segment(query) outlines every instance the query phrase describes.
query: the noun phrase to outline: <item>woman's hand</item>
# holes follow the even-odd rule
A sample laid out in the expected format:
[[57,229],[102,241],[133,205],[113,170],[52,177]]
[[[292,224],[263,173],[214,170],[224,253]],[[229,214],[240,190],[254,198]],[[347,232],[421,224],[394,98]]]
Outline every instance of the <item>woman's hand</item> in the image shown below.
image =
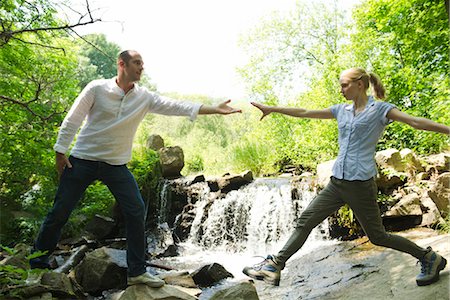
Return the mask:
[[270,106],[266,106],[255,102],[251,102],[252,105],[259,109],[262,113],[263,114],[260,119],[261,120],[271,113],[272,111]]

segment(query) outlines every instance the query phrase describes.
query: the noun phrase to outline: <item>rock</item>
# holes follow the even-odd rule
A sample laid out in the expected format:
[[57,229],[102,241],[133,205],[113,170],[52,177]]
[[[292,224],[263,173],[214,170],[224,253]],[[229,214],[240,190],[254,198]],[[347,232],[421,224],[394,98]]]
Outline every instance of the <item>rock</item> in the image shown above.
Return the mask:
[[150,135],[147,140],[146,147],[147,145],[147,148],[157,151],[164,147],[164,141],[160,135]]
[[378,172],[376,179],[376,183],[380,191],[381,191],[385,194],[389,194],[395,189],[400,186],[405,184],[407,181],[408,176],[404,173],[397,173],[395,170],[391,169],[382,169],[382,170]]
[[205,176],[203,175],[199,175],[195,176],[193,180],[189,183],[192,184],[193,184],[201,182],[205,182]]
[[96,214],[92,220],[87,224],[85,230],[92,234],[93,234],[94,238],[97,239],[101,240],[107,238],[112,237],[115,232],[116,228],[116,224],[114,220],[112,218]]
[[17,286],[13,291],[10,291],[10,295],[15,295],[20,296],[21,299],[47,299],[49,293],[54,296],[58,298],[65,299],[75,299],[76,297],[72,285],[71,281],[67,275],[62,273],[45,272],[40,274],[34,273],[29,273],[25,285],[21,286]]
[[162,176],[165,178],[177,178],[181,176],[181,173],[180,173],[184,166],[184,154],[182,149],[178,145],[173,147],[164,147],[158,150],[158,154],[159,154],[162,171]]
[[400,151],[400,155],[404,164],[405,164],[405,169],[408,170],[415,172],[421,172],[425,170],[417,156],[411,149],[403,149]]
[[421,206],[420,205],[421,203],[419,195],[415,194],[409,194],[404,197],[388,211],[385,214],[385,216],[398,216],[415,215],[417,216],[422,214]]
[[317,167],[317,182],[318,186],[323,187],[325,187],[328,183],[332,174],[332,169],[334,164],[336,160],[331,160],[318,164]]
[[177,217],[174,223],[174,229],[173,231],[180,241],[182,241],[186,240],[189,236],[190,231],[192,226],[192,222],[194,221],[196,214],[196,210],[194,205],[192,204],[187,204],[183,209],[182,213]]
[[[442,272],[439,281],[425,287],[418,287],[415,282],[415,277],[420,271],[420,266],[416,265],[417,259],[409,255],[390,249],[372,245],[365,237],[349,242],[341,242],[330,245],[321,246],[306,254],[292,257],[287,263],[286,268],[282,271],[280,286],[275,288],[261,281],[255,281],[255,286],[260,300],[297,299],[338,299],[353,300],[368,299],[372,300],[403,299],[449,299],[449,276],[448,267]],[[441,255],[447,258],[450,257],[450,249],[448,245],[450,234],[439,234],[434,230],[422,228],[395,233],[416,242],[419,246],[424,247],[430,246]]]
[[449,215],[450,209],[449,204],[450,206],[450,172],[446,172],[438,176],[434,186],[428,193],[429,197],[433,200],[444,218]]
[[0,265],[8,265],[23,269],[28,269],[29,267],[29,263],[27,258],[26,257],[30,252],[30,246],[27,245],[22,243],[18,243],[14,248],[14,250],[15,254],[6,256],[5,258],[1,260]]
[[375,156],[375,159],[377,164],[379,168],[390,168],[398,172],[402,172],[405,171],[405,164],[403,161],[399,151],[395,149],[385,149],[387,150],[378,151]]
[[206,265],[198,269],[192,273],[192,277],[197,285],[205,287],[206,286],[210,286],[224,279],[229,277],[233,278],[234,276],[229,272],[221,265],[217,263]]
[[188,272],[179,272],[175,273],[171,273],[165,274],[160,276],[160,278],[164,280],[167,284],[172,285],[185,287],[190,288],[197,288],[197,286],[192,277]]
[[127,284],[127,273],[126,252],[127,251],[103,247],[87,254],[83,261],[75,268],[75,276],[78,283],[83,287],[84,291],[95,296],[100,295],[103,290],[125,288]]
[[223,193],[227,193],[232,190],[237,190],[243,186],[253,181],[253,175],[251,171],[246,171],[238,175],[229,175],[222,177],[217,180],[218,187],[221,192]]
[[450,153],[448,152],[443,152],[445,153],[441,153],[425,157],[425,160],[428,165],[429,166],[426,166],[427,171],[431,169],[435,169],[438,173],[447,172],[450,170]]
[[259,300],[259,298],[255,287],[252,283],[247,281],[248,282],[241,282],[237,284],[231,286],[227,286],[219,290],[212,295],[208,300]]
[[169,285],[165,285],[160,288],[151,288],[146,285],[140,284],[138,285],[134,285],[127,288],[124,293],[120,296],[119,300],[139,300],[143,299],[148,300],[196,300],[197,298],[184,292],[177,288],[173,286]]
[[421,198],[421,205],[423,213],[422,216],[422,224],[421,222],[420,226],[434,227],[433,226],[439,223],[442,219],[440,212],[433,200],[427,196]]

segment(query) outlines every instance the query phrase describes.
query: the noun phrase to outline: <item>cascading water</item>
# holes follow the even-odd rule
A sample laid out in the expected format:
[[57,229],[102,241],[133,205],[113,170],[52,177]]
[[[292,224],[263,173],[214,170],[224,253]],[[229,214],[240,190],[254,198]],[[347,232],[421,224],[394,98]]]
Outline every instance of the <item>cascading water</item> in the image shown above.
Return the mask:
[[[203,216],[208,199],[197,201],[196,206],[197,215],[192,225],[190,236],[188,243],[195,244],[209,250],[231,252],[245,252],[254,254],[269,253],[273,252],[280,242],[285,239],[294,230],[295,220],[298,215],[297,207],[305,207],[316,193],[308,190],[305,186],[301,193],[301,199],[292,200],[290,179],[286,178],[276,179],[257,179],[252,183],[237,191],[230,191],[225,198],[215,200],[207,212],[207,218]],[[323,230],[315,229],[310,238],[312,241],[324,239]]]
[[[204,185],[200,199],[195,204],[195,217],[193,221],[188,240],[180,245],[181,250],[181,257],[171,258],[172,262],[183,262],[184,268],[191,266],[195,269],[207,263],[217,262],[221,264],[238,278],[245,276],[241,274],[242,268],[252,262],[252,257],[258,255],[262,256],[277,252],[284,244],[295,227],[295,220],[317,193],[310,190],[309,184],[301,184],[297,186],[298,192],[294,200],[292,196],[291,180],[287,178],[261,178],[238,190],[229,192],[224,198],[215,199],[212,204],[208,196],[210,190]],[[323,243],[327,243],[327,225],[325,221],[313,230],[305,244],[296,256],[310,251]]]

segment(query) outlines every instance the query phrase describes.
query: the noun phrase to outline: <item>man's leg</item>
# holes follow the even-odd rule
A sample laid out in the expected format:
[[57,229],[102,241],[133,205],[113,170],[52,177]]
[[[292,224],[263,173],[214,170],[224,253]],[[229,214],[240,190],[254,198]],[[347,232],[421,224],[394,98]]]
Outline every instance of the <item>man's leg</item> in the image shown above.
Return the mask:
[[52,208],[47,215],[41,227],[34,246],[34,251],[47,251],[46,255],[30,260],[30,264],[31,268],[48,268],[48,257],[54,250],[60,238],[62,228],[66,223],[71,213],[89,184],[94,181],[95,167],[96,162],[90,162],[77,159],[70,157],[72,168],[65,168],[61,177],[59,185]]
[[137,184],[132,174],[125,165],[118,166],[114,166],[103,163],[101,169],[101,179],[108,187],[118,202],[125,219],[127,242],[127,252],[128,274],[131,277],[137,276],[145,272],[145,225],[144,218],[145,206]]
[[141,284],[145,284],[151,287],[160,287],[164,285],[164,281],[147,273],[145,262],[145,205],[134,177],[125,165],[119,166],[113,166],[106,164],[102,164],[101,179],[108,187],[118,202],[124,215],[126,228],[127,244],[128,285]]

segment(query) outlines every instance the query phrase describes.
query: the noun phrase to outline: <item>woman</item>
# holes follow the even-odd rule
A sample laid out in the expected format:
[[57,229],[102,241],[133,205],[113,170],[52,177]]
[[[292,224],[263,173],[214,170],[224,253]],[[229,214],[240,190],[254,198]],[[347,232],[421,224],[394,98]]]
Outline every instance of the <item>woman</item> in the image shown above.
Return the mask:
[[280,279],[280,272],[284,267],[287,260],[302,247],[312,229],[344,204],[348,204],[352,209],[365,232],[372,243],[376,245],[392,248],[410,254],[419,260],[422,266],[421,273],[417,276],[416,281],[419,286],[431,284],[439,279],[439,272],[445,268],[446,260],[430,248],[424,249],[403,237],[386,233],[383,225],[377,201],[377,188],[374,177],[378,174],[374,158],[376,145],[386,125],[393,121],[399,121],[407,124],[417,129],[450,134],[450,127],[422,118],[414,117],[400,111],[392,104],[376,100],[371,96],[367,96],[367,90],[371,84],[375,97],[381,99],[385,98],[385,89],[377,76],[360,68],[352,68],[342,72],[340,79],[341,93],[347,100],[351,100],[354,104],[338,104],[324,110],[308,110],[300,108],[295,108],[268,106],[256,103],[251,103],[262,112],[262,119],[271,113],[278,113],[301,118],[336,119],[338,124],[340,150],[332,171],[332,176],[330,182],[315,198],[301,215],[299,219],[295,230],[285,245],[277,255],[270,255],[261,263],[252,267],[244,267],[243,273],[255,279],[264,281],[274,285],[279,285]]

